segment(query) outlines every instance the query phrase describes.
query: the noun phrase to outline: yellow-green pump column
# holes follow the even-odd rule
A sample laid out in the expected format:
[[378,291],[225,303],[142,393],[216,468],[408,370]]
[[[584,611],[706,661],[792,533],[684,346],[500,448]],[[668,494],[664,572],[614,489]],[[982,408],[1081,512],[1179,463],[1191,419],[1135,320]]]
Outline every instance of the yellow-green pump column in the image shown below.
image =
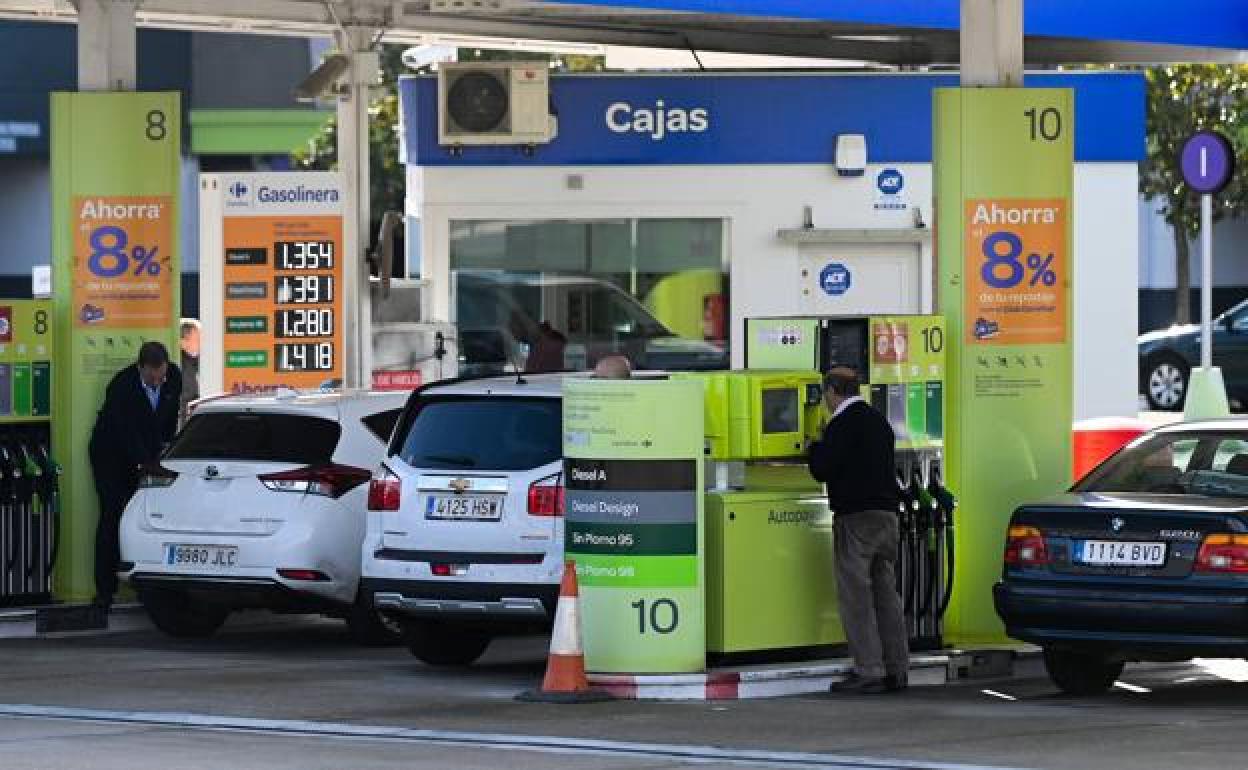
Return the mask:
[[991,590],[1001,573],[1005,529],[1015,506],[1061,492],[1070,484],[1072,399],[1071,242],[1074,100],[1070,89],[945,88],[934,94],[934,179],[939,275],[939,309],[948,322],[947,484],[961,501],[956,518],[957,562],[952,602],[945,620],[945,641],[961,646],[1004,642],[1003,628],[994,611]]
[[63,469],[60,547],[54,573],[54,593],[62,601],[86,601],[94,596],[94,543],[98,509],[87,445],[108,382],[119,369],[136,361],[139,347],[146,339],[163,341],[177,362],[180,271],[178,203],[181,135],[179,93],[83,92],[51,94],[52,231],[56,367],[54,382],[53,450]]

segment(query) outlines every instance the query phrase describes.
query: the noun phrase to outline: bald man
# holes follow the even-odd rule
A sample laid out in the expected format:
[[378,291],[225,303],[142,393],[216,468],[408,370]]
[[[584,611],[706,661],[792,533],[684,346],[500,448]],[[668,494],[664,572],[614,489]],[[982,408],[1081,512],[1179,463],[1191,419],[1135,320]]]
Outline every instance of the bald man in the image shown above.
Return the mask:
[[631,379],[632,368],[628,358],[622,355],[610,355],[598,361],[593,374],[594,378],[603,379]]

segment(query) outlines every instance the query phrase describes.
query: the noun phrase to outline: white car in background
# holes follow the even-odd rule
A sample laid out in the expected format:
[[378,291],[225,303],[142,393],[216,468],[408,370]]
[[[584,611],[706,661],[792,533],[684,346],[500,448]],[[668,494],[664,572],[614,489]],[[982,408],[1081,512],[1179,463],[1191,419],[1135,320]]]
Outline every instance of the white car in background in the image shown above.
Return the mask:
[[366,526],[366,505],[370,475],[382,457],[393,426],[408,394],[357,392],[300,393],[289,391],[271,397],[232,396],[201,401],[158,465],[146,472],[121,521],[121,576],[132,584],[157,628],[177,637],[207,637],[216,631],[233,609],[264,608],[281,612],[321,613],[344,618],[354,636],[364,644],[397,641],[399,630],[371,607],[371,597],[359,592],[360,550]]
[[415,393],[396,425],[389,449],[371,483],[367,532],[363,546],[361,592],[372,596],[374,605],[399,621],[405,642],[416,657],[431,665],[467,665],[481,656],[495,635],[547,629],[551,623],[563,569],[564,491],[562,472],[562,380],[566,374],[497,377],[433,384]]

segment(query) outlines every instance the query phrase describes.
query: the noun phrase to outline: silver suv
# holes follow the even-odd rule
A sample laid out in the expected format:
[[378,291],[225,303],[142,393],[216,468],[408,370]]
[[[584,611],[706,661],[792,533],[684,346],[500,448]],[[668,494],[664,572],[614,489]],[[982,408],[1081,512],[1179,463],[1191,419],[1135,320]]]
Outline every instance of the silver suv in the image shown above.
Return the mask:
[[481,656],[495,634],[547,628],[552,620],[563,565],[564,509],[561,427],[561,373],[444,382],[414,391],[397,423],[385,457],[370,484],[367,531],[363,542],[361,587],[372,596],[375,606],[400,622],[406,644],[417,658],[432,665],[467,665]]

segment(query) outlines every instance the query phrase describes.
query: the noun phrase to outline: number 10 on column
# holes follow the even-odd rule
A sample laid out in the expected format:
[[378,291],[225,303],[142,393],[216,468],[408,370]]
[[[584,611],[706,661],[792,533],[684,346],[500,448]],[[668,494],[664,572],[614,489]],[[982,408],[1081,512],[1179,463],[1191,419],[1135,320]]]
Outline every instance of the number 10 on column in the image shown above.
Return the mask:
[[588,670],[605,672],[656,673],[692,672],[703,670],[705,666],[706,632],[702,591],[700,587],[608,587],[582,586],[582,611],[586,664]]

